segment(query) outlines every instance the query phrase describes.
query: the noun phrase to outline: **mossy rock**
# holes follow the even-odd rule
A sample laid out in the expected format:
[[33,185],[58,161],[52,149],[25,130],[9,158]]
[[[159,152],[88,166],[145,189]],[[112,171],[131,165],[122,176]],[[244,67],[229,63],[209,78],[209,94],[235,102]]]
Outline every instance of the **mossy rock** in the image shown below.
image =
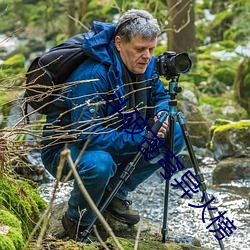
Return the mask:
[[209,147],[213,151],[215,159],[222,159],[227,157],[240,155],[247,154],[246,150],[250,145],[250,120],[243,120],[236,122],[231,122],[225,125],[215,125],[211,127],[210,134],[211,137]]
[[232,86],[234,84],[234,80],[236,73],[235,75],[235,70],[228,67],[221,67],[217,69],[216,69],[213,74],[213,78],[224,84],[228,86]]
[[11,68],[11,67],[20,68],[24,67],[25,61],[25,56],[22,54],[16,54],[14,55],[3,62],[2,67],[3,70]]
[[24,243],[24,238],[23,240],[21,224],[17,217],[12,214],[8,211],[3,209],[0,209],[0,249],[9,250],[17,250],[21,249]]
[[[140,226],[140,232],[138,248],[140,250],[152,250],[165,250],[208,250],[208,248],[202,247],[198,239],[190,237],[183,235],[179,237],[167,237],[167,243],[162,243],[161,229],[145,218],[141,218],[141,222],[133,226],[129,226],[120,222],[105,214],[105,218],[114,233],[125,250],[134,250],[135,240]],[[96,242],[89,244],[81,243],[70,240],[67,237],[63,239],[58,239],[56,235],[61,235],[64,230],[61,221],[61,219],[67,208],[67,202],[62,202],[64,203],[54,205],[51,214],[51,220],[47,231],[46,238],[44,238],[42,245],[43,245],[50,249],[49,247],[50,245],[54,247],[54,249],[66,250],[70,249],[74,250],[79,249],[93,250],[104,249],[100,242]],[[99,225],[97,230],[109,248],[111,250],[118,250],[115,248],[114,241],[107,234],[103,227]]]
[[[138,245],[138,250],[153,250],[151,249],[158,250],[205,250],[209,248],[199,247],[182,243],[169,242],[163,243],[161,241],[142,239],[144,240],[139,240]],[[118,238],[118,239],[124,250],[132,250],[134,249],[135,241],[134,239],[130,239]],[[114,246],[113,239],[110,238],[105,242],[113,244]]]
[[41,198],[37,191],[28,181],[24,180],[18,180],[4,174],[2,174],[0,180],[0,207],[3,207],[9,211],[14,215],[21,221],[21,224],[24,238],[26,239],[31,231],[32,231],[35,225],[39,219],[41,215],[41,211],[45,210],[46,206],[46,202]]
[[[45,246],[41,249],[50,249],[71,250],[82,250],[80,249],[89,250],[102,250],[105,248],[98,242],[94,242],[90,244],[75,242],[72,240],[64,241],[66,240],[59,240],[48,238],[43,241],[42,247]],[[138,250],[212,250],[208,248],[195,246],[182,243],[178,243],[172,242],[163,243],[159,241],[148,239],[139,239]],[[124,250],[134,250],[135,240],[133,239],[127,239],[119,237],[118,236],[118,240]],[[113,239],[110,238],[109,237],[105,243],[110,250],[115,250],[119,249],[115,246]],[[34,250],[37,249],[37,250],[42,248],[35,247],[35,243],[33,243],[29,246]]]
[[249,117],[246,110],[239,105],[235,99],[233,95],[230,91],[226,91],[225,93],[219,96],[212,96],[202,93],[199,94],[199,102],[200,106],[199,106],[203,113],[205,117],[213,123],[218,119],[225,119],[225,118],[231,121],[237,121],[245,119],[248,119]]

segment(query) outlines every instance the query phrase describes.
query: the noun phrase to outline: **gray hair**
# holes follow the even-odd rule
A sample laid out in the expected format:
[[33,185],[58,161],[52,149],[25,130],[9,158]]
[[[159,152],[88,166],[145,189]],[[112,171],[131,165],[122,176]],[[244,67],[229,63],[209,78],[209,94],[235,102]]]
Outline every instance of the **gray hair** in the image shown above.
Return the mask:
[[120,36],[126,43],[130,42],[134,36],[138,34],[139,35],[143,38],[148,40],[152,40],[156,38],[160,33],[160,29],[157,20],[148,12],[144,10],[137,10],[133,9],[126,12],[120,17],[116,26],[116,36]]

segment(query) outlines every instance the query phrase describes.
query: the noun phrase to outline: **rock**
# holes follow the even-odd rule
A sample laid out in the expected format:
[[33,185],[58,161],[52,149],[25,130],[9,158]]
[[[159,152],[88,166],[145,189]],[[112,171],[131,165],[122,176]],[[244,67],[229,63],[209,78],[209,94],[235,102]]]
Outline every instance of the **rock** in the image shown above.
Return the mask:
[[[207,248],[201,247],[199,242],[196,238],[188,237],[173,237],[175,236],[167,237],[166,243],[161,243],[161,229],[153,224],[149,221],[145,219],[141,219],[140,223],[134,226],[129,226],[125,224],[119,222],[113,219],[112,217],[105,215],[105,219],[109,224],[119,241],[125,249],[129,250],[133,250],[138,230],[140,231],[139,242],[139,249],[169,250],[173,250],[177,249],[182,250],[210,250]],[[45,237],[44,245],[48,239],[55,246],[58,244],[63,245],[69,247],[68,243],[71,242],[71,248],[73,245],[78,246],[85,243],[78,243],[64,239],[63,240],[64,244],[62,244],[62,240],[55,238],[59,235],[62,235],[63,229],[61,222],[61,216],[65,213],[67,206],[66,202],[55,205],[52,210],[51,220],[47,232],[47,240]],[[93,243],[88,245],[86,249],[102,249],[99,244]],[[112,238],[106,238],[106,244],[111,248],[109,249],[114,249],[114,244]],[[68,248],[59,248],[62,249],[70,249]],[[95,247],[97,248],[91,248],[91,246]],[[85,244],[84,250],[86,246]]]
[[186,125],[190,138],[190,140],[193,146],[206,148],[209,138],[209,129],[210,125],[206,119],[204,117],[198,107],[190,102],[186,101],[181,101],[181,106],[180,110],[181,110],[185,118],[185,121]]
[[229,157],[219,162],[216,166],[213,172],[213,183],[216,184],[227,183],[234,180],[245,179],[250,179],[250,158],[243,157],[239,158],[233,158]]
[[184,90],[182,93],[182,99],[183,99],[190,102],[191,103],[195,105],[198,105],[198,100],[195,94],[190,90]]
[[227,157],[237,156],[242,155],[250,157],[250,120],[243,120],[236,122],[231,122],[227,124],[223,125],[216,125],[211,128],[210,137],[211,135],[210,143],[209,147],[213,152],[215,160],[220,160]]

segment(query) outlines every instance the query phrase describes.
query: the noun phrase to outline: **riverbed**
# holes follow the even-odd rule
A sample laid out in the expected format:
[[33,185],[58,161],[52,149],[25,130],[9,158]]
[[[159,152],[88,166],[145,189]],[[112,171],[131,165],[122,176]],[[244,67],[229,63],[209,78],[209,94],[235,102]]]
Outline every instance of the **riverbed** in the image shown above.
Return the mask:
[[[250,202],[249,198],[250,188],[250,180],[240,180],[229,184],[217,185],[212,185],[212,172],[215,166],[213,158],[205,157],[200,168],[204,176],[207,187],[207,192],[210,198],[214,197],[216,199],[211,203],[212,207],[217,207],[220,212],[226,211],[224,217],[229,219],[237,229],[232,229],[232,233],[224,237],[223,242],[226,250],[250,250]],[[183,191],[179,188],[173,188],[171,185],[169,193],[168,218],[167,224],[169,232],[168,237],[173,239],[183,241],[184,234],[188,238],[195,238],[199,240],[202,246],[216,250],[220,250],[219,244],[215,237],[213,232],[208,231],[214,228],[205,229],[209,224],[209,215],[207,211],[205,213],[205,223],[202,222],[202,209],[189,206],[190,203],[197,206],[201,204],[202,193],[198,192],[190,198],[181,198]],[[150,220],[161,229],[164,209],[164,204],[165,182],[160,174],[156,173],[137,188],[136,192],[131,193],[129,197],[133,202],[132,208],[138,210],[141,216]],[[55,203],[59,203],[68,199],[72,188],[72,182],[69,182],[58,189]],[[39,188],[41,194],[46,201],[50,201],[51,193],[54,183],[53,181],[49,183],[42,184]],[[170,184],[173,178],[180,179],[187,170],[183,170],[172,177]],[[217,211],[213,212],[216,216]],[[193,172],[193,168],[189,169]]]

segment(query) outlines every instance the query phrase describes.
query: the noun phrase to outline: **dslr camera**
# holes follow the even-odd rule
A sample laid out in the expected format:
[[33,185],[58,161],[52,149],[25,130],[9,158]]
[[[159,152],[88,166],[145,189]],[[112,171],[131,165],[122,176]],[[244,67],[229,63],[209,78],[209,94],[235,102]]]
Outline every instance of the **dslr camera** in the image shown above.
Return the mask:
[[157,72],[160,76],[164,76],[167,80],[173,79],[173,78],[178,76],[182,73],[187,73],[190,69],[192,65],[192,61],[187,53],[185,53],[175,54],[177,53],[172,51],[168,51],[166,52],[165,52],[156,59],[156,66]]

